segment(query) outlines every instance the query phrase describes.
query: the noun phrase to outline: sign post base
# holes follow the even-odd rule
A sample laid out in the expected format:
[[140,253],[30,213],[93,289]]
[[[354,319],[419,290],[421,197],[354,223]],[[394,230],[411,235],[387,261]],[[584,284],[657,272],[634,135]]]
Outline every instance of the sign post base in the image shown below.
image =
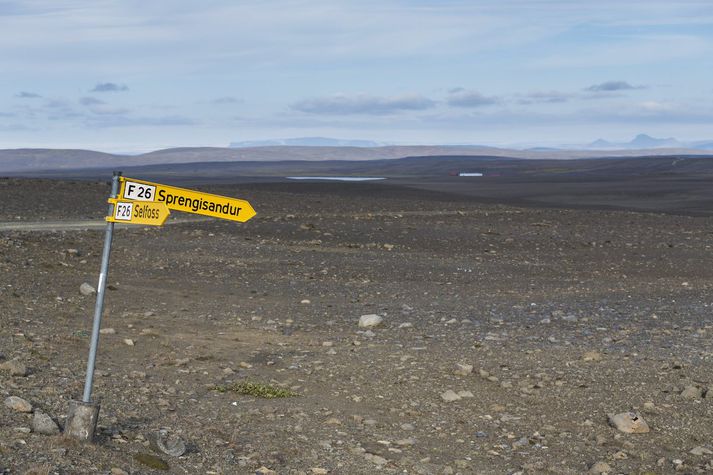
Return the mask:
[[86,402],[71,400],[69,404],[69,409],[64,432],[65,435],[82,441],[93,442],[100,409],[100,405],[96,403]]

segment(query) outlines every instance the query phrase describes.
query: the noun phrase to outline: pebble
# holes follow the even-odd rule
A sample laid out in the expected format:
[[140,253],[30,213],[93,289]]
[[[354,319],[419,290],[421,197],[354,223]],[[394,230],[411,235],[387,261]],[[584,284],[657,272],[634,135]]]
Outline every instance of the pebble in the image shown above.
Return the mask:
[[19,397],[15,396],[8,396],[4,402],[5,406],[9,408],[18,412],[28,413],[32,412],[32,405],[27,401]]
[[261,475],[277,475],[277,472],[274,471],[264,466],[258,468],[255,473]]
[[462,398],[459,394],[454,391],[449,389],[440,395],[442,399],[446,402],[452,402],[460,400]]
[[651,430],[645,420],[639,415],[633,412],[622,413],[608,416],[608,421],[611,426],[624,433],[646,433]]
[[44,435],[54,435],[59,434],[60,431],[58,426],[54,420],[48,415],[40,411],[36,411],[33,416],[32,423],[32,428],[33,432]]
[[594,475],[601,475],[610,473],[612,470],[611,466],[605,462],[599,461],[591,466],[588,473]]
[[693,385],[688,385],[684,389],[680,394],[683,398],[690,399],[701,399],[703,396],[703,389],[697,386]]
[[186,446],[184,441],[177,435],[169,433],[169,431],[162,429],[153,434],[149,439],[151,446],[155,451],[174,457],[181,457],[186,451]]
[[304,299],[299,303],[304,304],[309,304],[312,302],[308,299]]
[[81,294],[85,296],[89,296],[95,294],[96,290],[93,286],[88,283],[84,282],[80,286],[79,290]]
[[474,367],[473,365],[467,364],[456,363],[455,365],[454,374],[460,376],[466,376],[470,375],[473,371]]
[[402,329],[411,328],[413,327],[413,324],[410,322],[404,322],[399,325],[398,328]]
[[713,454],[713,451],[704,447],[700,446],[693,448],[689,453],[693,455],[701,456],[705,455],[709,455]]
[[25,364],[16,360],[11,360],[0,364],[0,370],[7,371],[13,376],[19,376],[23,377],[27,376],[28,372],[27,368]]
[[104,334],[106,335],[111,334],[115,334],[116,332],[117,331],[113,328],[104,328],[100,330],[100,334]]
[[124,339],[123,342],[128,346],[135,346],[134,340],[126,338],[128,339]]
[[383,322],[383,318],[379,315],[373,314],[369,314],[365,315],[362,315],[359,320],[359,324],[358,324],[360,328],[371,328],[379,326]]
[[122,469],[117,467],[113,467],[110,471],[111,475],[129,475],[129,473]]
[[329,472],[327,469],[319,467],[312,467],[311,470],[312,474],[317,475],[325,475],[329,473]]
[[600,353],[596,351],[588,351],[583,354],[582,359],[584,361],[601,361],[602,357],[601,353]]

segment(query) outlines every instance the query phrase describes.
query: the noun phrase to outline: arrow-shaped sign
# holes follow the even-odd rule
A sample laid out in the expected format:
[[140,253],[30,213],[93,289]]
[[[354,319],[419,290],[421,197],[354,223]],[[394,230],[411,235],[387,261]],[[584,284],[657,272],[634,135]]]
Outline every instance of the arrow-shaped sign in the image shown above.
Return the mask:
[[163,203],[146,202],[138,201],[130,201],[115,199],[110,199],[109,202],[114,204],[114,210],[113,215],[106,218],[107,221],[119,223],[143,225],[162,226],[170,214],[168,207]]
[[252,218],[256,213],[248,201],[206,193],[129,178],[121,177],[121,187],[119,195],[120,199],[142,202],[162,203],[170,209],[190,213],[203,215],[240,222],[244,222]]

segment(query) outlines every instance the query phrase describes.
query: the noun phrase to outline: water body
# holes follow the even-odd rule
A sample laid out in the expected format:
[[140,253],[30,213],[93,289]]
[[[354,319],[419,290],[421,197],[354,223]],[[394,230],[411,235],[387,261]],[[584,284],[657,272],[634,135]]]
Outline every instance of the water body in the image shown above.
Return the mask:
[[320,180],[341,181],[354,182],[369,181],[384,180],[387,178],[381,177],[345,177],[323,176],[288,176],[287,179],[296,180]]

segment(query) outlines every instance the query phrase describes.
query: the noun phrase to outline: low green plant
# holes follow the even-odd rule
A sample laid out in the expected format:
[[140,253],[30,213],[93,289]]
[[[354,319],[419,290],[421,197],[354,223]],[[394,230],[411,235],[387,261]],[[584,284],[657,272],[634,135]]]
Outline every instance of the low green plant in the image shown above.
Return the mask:
[[244,382],[238,382],[225,386],[217,385],[212,387],[211,389],[222,393],[229,391],[238,393],[244,395],[268,399],[293,397],[298,396],[298,394],[288,389],[279,388],[266,384],[243,381]]

